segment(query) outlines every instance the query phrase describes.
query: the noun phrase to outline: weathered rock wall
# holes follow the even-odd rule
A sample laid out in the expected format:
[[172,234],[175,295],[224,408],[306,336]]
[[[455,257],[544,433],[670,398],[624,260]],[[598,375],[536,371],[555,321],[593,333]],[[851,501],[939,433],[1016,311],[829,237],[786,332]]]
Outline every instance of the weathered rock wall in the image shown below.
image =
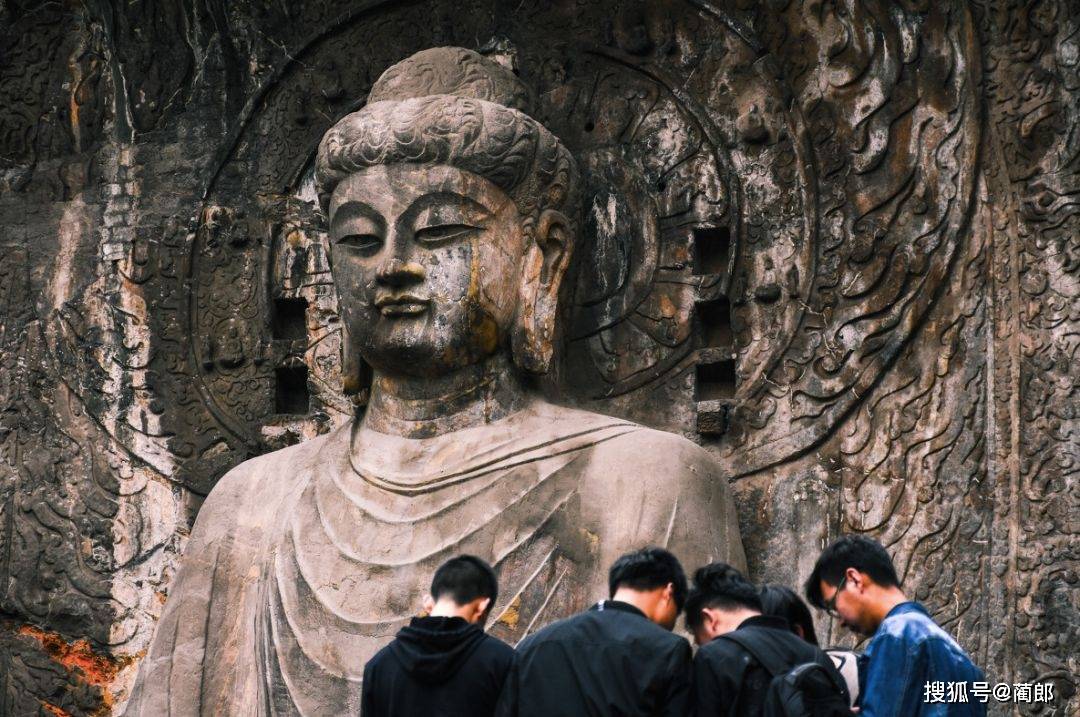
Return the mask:
[[754,578],[792,583],[805,576],[821,545],[840,531],[865,531],[889,545],[912,593],[927,604],[998,682],[1055,682],[1057,701],[1041,714],[1075,714],[1080,632],[1077,360],[1080,332],[1080,11],[1072,2],[706,2],[702,0],[559,2],[110,2],[7,3],[0,11],[0,420],[0,714],[108,714],[124,702],[202,498],[225,471],[245,458],[325,431],[364,406],[340,393],[340,333],[321,224],[310,188],[311,159],[322,132],[361,102],[383,68],[419,49],[445,44],[478,48],[515,67],[536,93],[543,121],[574,150],[585,171],[589,197],[560,367],[543,388],[556,398],[691,436],[717,454],[739,494],[741,527]]

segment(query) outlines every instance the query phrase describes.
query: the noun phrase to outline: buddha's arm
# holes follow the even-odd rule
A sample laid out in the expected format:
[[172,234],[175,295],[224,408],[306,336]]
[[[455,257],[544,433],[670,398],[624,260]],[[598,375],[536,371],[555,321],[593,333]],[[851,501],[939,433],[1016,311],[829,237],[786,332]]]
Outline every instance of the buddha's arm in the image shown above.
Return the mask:
[[689,572],[703,565],[716,561],[723,561],[745,571],[746,563],[739,530],[738,518],[732,493],[727,477],[721,473],[719,466],[710,453],[689,441],[685,441],[683,450],[679,452],[679,470],[673,477],[673,486],[677,485],[679,505],[676,510],[676,519],[672,527],[668,547],[683,559],[685,568]]
[[603,517],[607,539],[602,542],[601,564],[608,565],[622,552],[647,545],[665,545],[678,556],[688,571],[706,563],[721,559],[743,569],[745,562],[734,504],[727,481],[708,452],[686,439],[660,431],[641,429],[599,445],[591,458],[588,470],[590,477],[583,484],[582,502],[600,507],[593,512]]
[[232,691],[232,678],[223,677],[237,658],[237,611],[246,609],[245,584],[252,580],[251,546],[242,545],[247,536],[237,528],[246,494],[250,487],[250,472],[245,463],[221,479],[204,504],[194,526],[148,652],[141,666],[132,695],[125,712],[128,716],[199,715],[217,712],[214,707],[223,690]]

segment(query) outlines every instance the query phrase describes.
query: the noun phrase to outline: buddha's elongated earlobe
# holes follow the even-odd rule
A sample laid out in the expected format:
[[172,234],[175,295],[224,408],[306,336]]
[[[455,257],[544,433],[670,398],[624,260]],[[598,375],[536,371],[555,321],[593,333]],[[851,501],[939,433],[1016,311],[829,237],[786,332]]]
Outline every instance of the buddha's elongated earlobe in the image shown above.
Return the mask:
[[549,209],[542,212],[532,232],[532,241],[528,243],[522,261],[522,273],[518,314],[512,337],[512,347],[515,361],[523,370],[536,374],[544,374],[550,370],[555,346],[555,323],[557,318],[559,291],[571,257],[573,232],[569,220],[561,212]]
[[347,329],[343,325],[341,331],[341,347],[342,353],[341,372],[343,393],[348,396],[358,405],[363,405],[367,403],[371,382],[371,369],[360,356],[349,336]]

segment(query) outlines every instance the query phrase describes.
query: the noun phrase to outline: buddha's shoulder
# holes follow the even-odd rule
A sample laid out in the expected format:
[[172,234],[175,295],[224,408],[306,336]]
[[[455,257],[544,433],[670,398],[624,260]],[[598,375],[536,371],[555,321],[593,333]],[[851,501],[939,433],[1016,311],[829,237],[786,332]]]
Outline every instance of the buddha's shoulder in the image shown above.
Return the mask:
[[596,445],[593,450],[593,462],[602,461],[610,465],[624,466],[642,469],[656,469],[665,468],[669,471],[692,474],[713,473],[718,469],[715,458],[707,451],[697,444],[680,435],[635,424],[634,428]]
[[294,492],[300,484],[306,483],[315,467],[324,463],[341,443],[347,451],[348,426],[343,426],[327,434],[246,460],[233,468],[218,481],[208,496],[204,508],[215,506],[228,510],[246,507],[250,504],[266,505]]
[[610,505],[611,495],[617,495],[621,504],[628,506],[648,504],[658,509],[680,505],[687,514],[711,513],[729,501],[729,488],[722,467],[711,453],[692,441],[680,435],[628,422],[625,430],[590,447],[587,460],[578,464],[580,473],[579,491],[586,503],[601,506]]
[[712,475],[718,470],[714,456],[699,445],[681,435],[647,427],[632,421],[583,410],[550,405],[545,408],[547,418],[568,426],[609,426],[611,430],[604,431],[603,438],[590,447],[590,465],[594,467],[660,468],[696,474],[704,472]]

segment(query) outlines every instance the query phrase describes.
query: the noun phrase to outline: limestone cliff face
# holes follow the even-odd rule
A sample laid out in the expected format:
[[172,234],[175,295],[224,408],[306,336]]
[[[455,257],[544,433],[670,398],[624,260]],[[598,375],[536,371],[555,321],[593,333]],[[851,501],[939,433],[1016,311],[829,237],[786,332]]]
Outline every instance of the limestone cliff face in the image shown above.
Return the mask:
[[0,14],[0,414],[0,714],[107,714],[121,708],[149,643],[200,502],[219,477],[249,457],[326,433],[364,406],[364,389],[350,400],[341,393],[340,323],[310,171],[317,141],[336,120],[359,107],[382,70],[419,49],[443,45],[472,47],[518,70],[540,120],[575,153],[585,180],[584,234],[566,295],[562,354],[541,388],[554,400],[685,435],[711,451],[733,484],[750,571],[756,579],[794,583],[806,575],[820,545],[840,531],[866,531],[889,545],[911,591],[957,634],[995,682],[1055,681],[1058,715],[1078,709],[1072,646],[1080,637],[1077,599],[1078,309],[1080,274],[1079,12],[1071,2],[725,2],[385,2],[227,3],[215,1],[58,4],[8,2]]

